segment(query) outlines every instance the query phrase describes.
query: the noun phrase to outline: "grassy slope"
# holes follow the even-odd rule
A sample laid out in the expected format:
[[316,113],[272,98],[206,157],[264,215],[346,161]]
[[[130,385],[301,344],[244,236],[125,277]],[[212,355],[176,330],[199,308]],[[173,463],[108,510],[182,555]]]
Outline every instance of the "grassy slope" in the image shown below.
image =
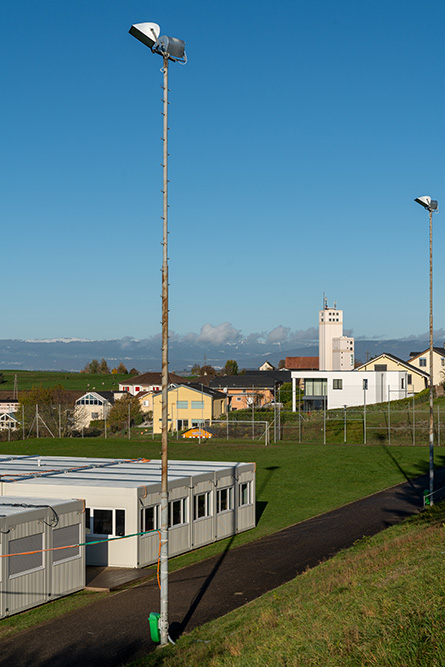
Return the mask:
[[370,538],[362,540],[353,547],[244,607],[198,629],[180,639],[175,647],[168,647],[132,664],[136,667],[172,666],[177,667],[223,667],[284,666],[307,667],[387,667],[442,667],[445,663],[445,618],[443,603],[445,592],[443,569],[445,505],[443,504]]

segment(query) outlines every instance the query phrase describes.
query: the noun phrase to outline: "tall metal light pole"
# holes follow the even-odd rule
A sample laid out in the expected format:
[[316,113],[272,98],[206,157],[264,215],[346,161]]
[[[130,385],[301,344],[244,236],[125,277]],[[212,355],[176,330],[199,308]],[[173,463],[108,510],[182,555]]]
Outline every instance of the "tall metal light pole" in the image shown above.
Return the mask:
[[156,23],[142,23],[132,25],[129,32],[141,42],[163,58],[163,217],[163,244],[162,283],[162,448],[161,497],[161,524],[160,528],[161,538],[160,563],[160,614],[159,625],[161,645],[166,645],[168,641],[168,493],[168,139],[168,73],[169,61],[186,63],[185,44],[182,40],[165,36],[159,37],[160,29]]
[[429,400],[429,495],[430,505],[434,504],[433,494],[434,492],[434,440],[433,417],[433,275],[432,252],[432,213],[438,211],[438,202],[427,195],[415,199],[415,201],[425,208],[429,213],[429,295],[430,299],[429,308]]

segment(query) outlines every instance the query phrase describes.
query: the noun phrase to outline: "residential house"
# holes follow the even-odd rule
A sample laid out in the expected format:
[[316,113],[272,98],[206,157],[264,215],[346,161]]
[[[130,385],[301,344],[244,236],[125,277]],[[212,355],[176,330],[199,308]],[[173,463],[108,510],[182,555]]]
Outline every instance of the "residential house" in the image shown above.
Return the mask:
[[19,406],[19,401],[10,397],[5,398],[0,398],[0,414],[13,413],[17,411]]
[[[445,348],[435,347],[433,349],[433,384],[434,386],[445,383]],[[410,353],[410,358],[408,361],[409,364],[429,374],[430,366],[429,354],[430,352],[429,348],[422,352],[414,352]]]
[[278,389],[285,382],[290,381],[290,373],[283,371],[257,371],[253,372],[248,372],[238,375],[215,377],[212,381],[210,386],[226,394],[229,410],[239,410],[254,407],[261,407],[278,399]]
[[136,394],[136,398],[137,398],[140,404],[140,408],[143,413],[153,412],[153,397],[155,392],[151,391],[143,391]]
[[[168,430],[177,431],[204,424],[211,424],[213,420],[218,420],[226,411],[226,395],[210,387],[191,383],[187,384],[173,384],[168,387]],[[153,394],[153,433],[162,433],[162,392]]]
[[[119,390],[136,395],[141,392],[156,392],[161,390],[162,386],[162,372],[149,372],[128,379],[123,382],[119,383]],[[187,379],[174,373],[168,373],[168,383],[181,384],[187,382]]]
[[267,359],[259,368],[260,371],[270,371],[275,370],[275,368]]
[[19,421],[13,413],[9,413],[3,412],[5,413],[0,413],[0,430],[16,430],[19,426]]
[[90,391],[85,394],[76,400],[74,412],[74,421],[77,429],[88,427],[91,421],[98,420],[105,420],[114,404],[115,400],[115,392],[109,391]]
[[428,386],[429,378],[429,373],[389,353],[383,353],[356,368],[357,371],[374,371],[378,372],[407,370],[407,391],[410,395],[415,394],[423,390]]
[[292,371],[292,410],[296,412],[296,388],[304,379],[304,393],[303,402],[304,410],[308,411],[320,409],[335,409],[353,406],[366,405],[401,399],[408,396],[407,385],[407,370],[390,370],[386,371]]

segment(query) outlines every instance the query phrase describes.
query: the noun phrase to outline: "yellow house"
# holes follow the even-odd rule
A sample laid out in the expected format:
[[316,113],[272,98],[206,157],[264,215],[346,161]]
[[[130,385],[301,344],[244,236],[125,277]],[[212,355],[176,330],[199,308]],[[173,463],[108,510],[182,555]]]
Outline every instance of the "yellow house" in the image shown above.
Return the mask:
[[388,353],[383,353],[378,356],[359,366],[356,371],[396,371],[407,370],[407,394],[415,394],[423,390],[428,386],[429,374],[423,370],[402,360],[395,356]]
[[[445,348],[433,347],[433,386],[438,385],[443,383],[445,379]],[[429,359],[429,348],[421,353],[411,353],[412,355],[409,360],[409,364],[425,372],[429,375],[430,360]]]
[[[225,413],[226,405],[226,395],[212,388],[191,383],[187,385],[170,385],[168,391],[168,430],[179,431],[203,424],[211,425],[212,420],[217,420]],[[153,395],[153,433],[162,433],[162,391]]]

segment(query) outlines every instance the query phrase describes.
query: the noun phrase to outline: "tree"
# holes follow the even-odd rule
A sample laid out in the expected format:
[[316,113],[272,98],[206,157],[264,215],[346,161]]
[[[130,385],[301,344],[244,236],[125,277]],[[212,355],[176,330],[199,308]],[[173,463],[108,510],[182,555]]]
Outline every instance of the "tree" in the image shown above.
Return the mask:
[[195,363],[192,368],[191,371],[191,375],[199,376],[201,373],[201,369],[199,365]]
[[117,372],[120,374],[128,374],[128,371],[126,367],[121,361],[117,367]]
[[138,370],[133,367],[129,372],[130,375],[132,376],[136,376],[140,374]]
[[92,374],[99,374],[99,370],[100,366],[99,362],[97,359],[93,359],[91,362],[86,364],[84,368],[81,372],[83,373]]
[[72,424],[73,404],[73,399],[71,393],[65,390],[62,385],[59,384],[48,388],[41,387],[33,387],[31,391],[25,392],[19,392],[19,408],[17,413],[20,418],[24,417],[25,430],[28,434],[36,434],[38,429],[39,435],[56,437],[60,434],[63,437],[70,433]]
[[279,361],[278,368],[280,369],[284,369],[285,367],[285,361],[286,360],[282,359]]
[[109,374],[110,372],[108,365],[105,359],[103,358],[102,357],[99,367],[99,373],[102,374]]
[[225,365],[223,370],[225,375],[238,375],[239,370],[238,363],[234,360],[228,360]]
[[126,392],[122,399],[116,400],[107,417],[107,424],[112,431],[118,431],[128,427],[129,416],[130,414],[130,425],[138,424],[142,422],[143,418],[139,400],[134,396]]
[[200,375],[212,375],[212,376],[216,375],[216,371],[214,367],[210,365],[206,364],[200,368]]

